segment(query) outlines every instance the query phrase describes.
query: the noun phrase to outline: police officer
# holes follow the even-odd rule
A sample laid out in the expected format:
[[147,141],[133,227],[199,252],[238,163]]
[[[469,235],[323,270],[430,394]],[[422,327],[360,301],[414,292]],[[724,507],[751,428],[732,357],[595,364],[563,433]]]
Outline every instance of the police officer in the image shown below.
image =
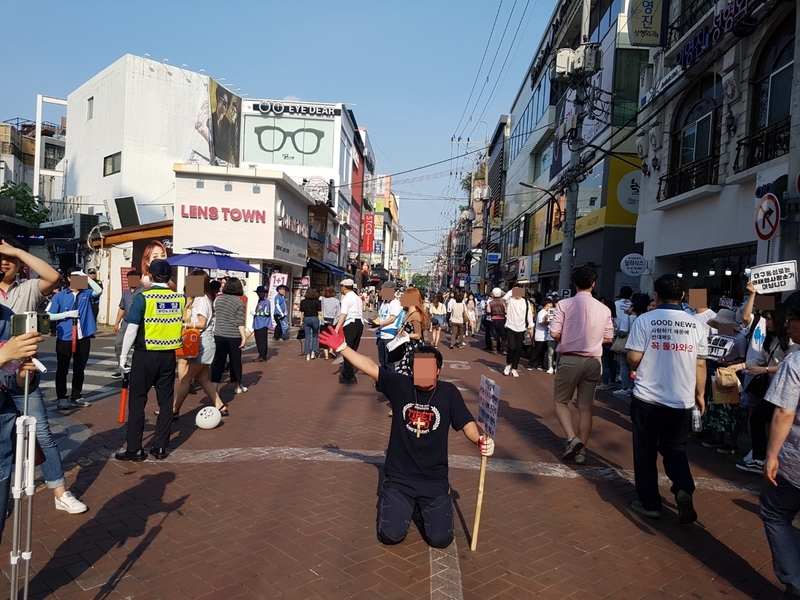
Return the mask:
[[126,461],[143,461],[148,457],[142,447],[145,411],[148,393],[151,387],[155,387],[159,409],[153,443],[150,453],[157,460],[166,459],[171,427],[176,361],[175,349],[181,347],[185,296],[169,289],[168,285],[171,274],[171,267],[165,260],[154,260],[150,266],[150,273],[153,283],[151,289],[143,291],[135,297],[127,316],[128,326],[125,334],[119,366],[124,369],[129,349],[134,348],[130,377],[130,395],[126,450],[116,453],[116,459]]

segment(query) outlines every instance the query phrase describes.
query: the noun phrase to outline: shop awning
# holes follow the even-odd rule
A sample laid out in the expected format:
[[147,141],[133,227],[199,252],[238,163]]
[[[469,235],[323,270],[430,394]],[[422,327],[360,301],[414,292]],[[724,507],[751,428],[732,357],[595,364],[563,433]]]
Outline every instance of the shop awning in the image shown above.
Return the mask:
[[347,274],[342,269],[336,266],[326,262],[317,260],[309,257],[309,264],[314,268],[322,270],[331,272],[339,277],[343,277]]

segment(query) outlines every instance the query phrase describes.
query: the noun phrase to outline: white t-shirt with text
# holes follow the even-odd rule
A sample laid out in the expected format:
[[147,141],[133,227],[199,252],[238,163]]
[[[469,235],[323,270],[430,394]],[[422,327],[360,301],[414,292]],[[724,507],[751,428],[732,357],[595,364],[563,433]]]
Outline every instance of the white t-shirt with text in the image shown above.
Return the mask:
[[626,349],[643,353],[642,359],[636,370],[633,395],[643,401],[679,409],[688,409],[694,406],[697,360],[707,358],[708,344],[705,328],[693,316],[686,313],[676,305],[672,309],[663,306],[643,314],[634,321],[626,343]]

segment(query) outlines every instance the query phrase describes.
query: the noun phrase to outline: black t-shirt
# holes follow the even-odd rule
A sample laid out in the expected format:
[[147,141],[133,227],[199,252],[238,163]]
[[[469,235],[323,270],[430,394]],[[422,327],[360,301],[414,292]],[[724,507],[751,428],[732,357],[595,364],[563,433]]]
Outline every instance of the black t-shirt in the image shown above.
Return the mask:
[[304,298],[300,303],[299,307],[302,312],[304,317],[317,317],[318,313],[322,312],[322,307],[320,299],[312,299]]
[[[388,397],[393,411],[391,430],[384,471],[387,476],[410,482],[442,483],[446,488],[448,480],[448,442],[449,426],[458,431],[474,419],[464,402],[460,392],[452,383],[439,381],[433,392],[421,392],[414,387],[412,377],[380,369],[377,389]],[[417,438],[417,426],[421,434]]]

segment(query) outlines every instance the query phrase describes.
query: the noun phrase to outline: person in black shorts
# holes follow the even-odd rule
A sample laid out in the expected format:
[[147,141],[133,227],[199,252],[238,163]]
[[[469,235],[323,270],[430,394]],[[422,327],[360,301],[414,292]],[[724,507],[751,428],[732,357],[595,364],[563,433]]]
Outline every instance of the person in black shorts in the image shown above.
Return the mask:
[[434,357],[436,362],[436,377],[432,385],[421,385],[420,379],[389,372],[347,346],[343,331],[337,332],[328,326],[328,330],[320,333],[320,342],[335,350],[356,368],[376,381],[378,390],[388,397],[393,411],[390,435],[377,510],[377,537],[380,542],[388,545],[401,543],[405,538],[412,518],[420,524],[420,534],[431,547],[445,548],[454,540],[453,508],[448,477],[448,442],[449,428],[463,432],[466,438],[477,445],[481,455],[490,456],[494,451],[494,441],[480,432],[457,387],[438,378],[443,361],[441,353],[432,347],[417,347],[412,364],[423,357]]

